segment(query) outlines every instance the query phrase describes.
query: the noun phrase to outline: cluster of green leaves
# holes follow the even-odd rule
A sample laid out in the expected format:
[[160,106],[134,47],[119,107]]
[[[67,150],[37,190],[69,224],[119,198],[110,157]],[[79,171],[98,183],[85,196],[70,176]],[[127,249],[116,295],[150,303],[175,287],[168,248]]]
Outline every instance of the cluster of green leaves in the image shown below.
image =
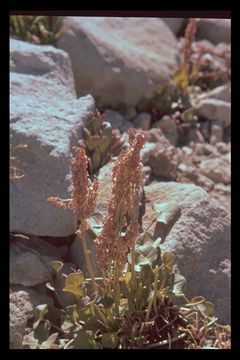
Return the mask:
[[[199,93],[203,91],[209,90],[226,83],[230,80],[231,76],[230,67],[230,50],[214,52],[210,45],[193,46],[192,42],[188,42],[189,31],[186,31],[182,42],[181,57],[178,70],[173,75],[168,83],[163,84],[156,86],[153,97],[150,100],[144,99],[138,104],[138,110],[151,113],[153,121],[160,118],[165,115],[172,115],[178,125],[182,124],[186,125],[195,126],[199,119],[197,112],[192,106],[191,101],[191,97],[197,99]],[[189,49],[187,57],[184,54],[186,41],[188,43]]]
[[87,122],[86,127],[83,128],[83,140],[80,140],[80,145],[84,148],[89,159],[89,173],[95,173],[104,165],[110,160],[112,155],[119,155],[123,142],[119,134],[114,132],[109,122],[104,121],[104,116],[100,114],[100,113],[97,109],[95,115]]
[[145,111],[151,113],[152,121],[158,120],[165,115],[169,115],[175,119],[177,124],[188,124],[192,126],[196,125],[198,118],[197,114],[194,110],[191,104],[189,94],[190,89],[183,84],[185,84],[184,75],[179,73],[173,78],[172,82],[167,83],[156,86],[153,97],[150,99],[144,99],[138,104],[137,108],[139,112]]
[[50,44],[55,43],[58,39],[60,35],[60,31],[61,25],[60,18],[56,16],[39,16],[17,15],[10,15],[10,35],[18,39],[30,42],[36,44]]
[[112,276],[96,278],[97,290],[93,292],[91,280],[84,277],[83,272],[73,272],[67,276],[62,271],[62,263],[53,261],[52,266],[55,272],[55,278],[64,278],[64,286],[63,291],[74,295],[76,300],[75,304],[59,309],[46,304],[40,305],[35,308],[35,315],[31,330],[23,337],[16,335],[15,342],[16,347],[36,349],[104,349],[165,348],[186,348],[193,345],[195,341],[190,321],[182,313],[186,311],[196,312],[200,318],[209,319],[213,314],[213,305],[201,297],[194,298],[189,302],[184,295],[186,282],[184,277],[173,272],[174,261],[172,255],[167,252],[161,253],[160,238],[153,240],[150,233],[140,234],[135,251],[135,269],[133,274],[131,265],[132,255],[128,254],[128,262],[119,279],[120,293],[120,304],[116,307],[115,298],[115,282]]

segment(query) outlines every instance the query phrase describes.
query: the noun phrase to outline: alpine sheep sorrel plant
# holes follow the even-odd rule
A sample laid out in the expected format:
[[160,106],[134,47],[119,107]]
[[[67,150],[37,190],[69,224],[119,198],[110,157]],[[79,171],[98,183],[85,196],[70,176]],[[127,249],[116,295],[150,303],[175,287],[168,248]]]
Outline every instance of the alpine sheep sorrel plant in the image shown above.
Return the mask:
[[[54,285],[54,280],[60,277],[64,280],[63,291],[73,294],[76,300],[75,304],[57,309],[45,304],[36,307],[32,328],[23,338],[19,335],[16,339],[16,345],[24,348],[79,349],[101,349],[110,348],[114,349],[165,348],[196,348],[205,346],[229,348],[230,340],[229,329],[221,328],[221,333],[213,315],[213,305],[202,297],[195,297],[190,301],[184,296],[185,278],[173,272],[173,256],[167,252],[161,253],[161,238],[153,239],[153,235],[147,232],[139,234],[138,214],[142,184],[142,177],[140,151],[144,143],[143,135],[130,128],[129,133],[130,146],[121,152],[113,168],[113,176],[112,196],[108,206],[108,212],[104,220],[101,233],[92,240],[95,244],[97,261],[102,277],[95,277],[87,246],[86,236],[90,228],[90,218],[94,210],[97,195],[98,183],[96,178],[90,181],[87,169],[88,161],[84,148],[75,148],[75,156],[71,162],[72,180],[72,188],[71,199],[62,200],[58,197],[47,199],[50,203],[59,208],[74,210],[80,223],[76,233],[83,246],[89,277],[85,279],[81,271],[65,275],[63,271],[63,264],[59,262],[51,262],[54,274],[51,290],[56,292],[60,289]],[[211,341],[215,330],[219,333],[218,342]]]
[[86,234],[89,228],[87,221],[94,209],[97,195],[98,181],[96,176],[92,182],[89,178],[87,169],[88,167],[88,159],[83,148],[79,147],[74,149],[76,154],[72,161],[71,165],[72,177],[72,188],[71,199],[67,199],[63,200],[58,197],[50,197],[48,200],[53,206],[64,209],[70,209],[75,212],[80,223],[79,229],[76,232],[83,245],[84,253],[88,270],[89,276],[91,277],[94,289],[96,288],[96,285],[93,271],[87,247]]

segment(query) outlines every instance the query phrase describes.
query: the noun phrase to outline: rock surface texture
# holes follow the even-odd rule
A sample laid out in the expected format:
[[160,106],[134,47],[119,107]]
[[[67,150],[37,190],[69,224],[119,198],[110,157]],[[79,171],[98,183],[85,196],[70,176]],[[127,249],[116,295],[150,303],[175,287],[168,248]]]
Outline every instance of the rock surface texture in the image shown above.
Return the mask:
[[68,52],[72,63],[78,97],[89,93],[95,98],[97,106],[103,105],[115,108],[123,104],[129,107],[136,105],[142,97],[152,97],[154,85],[167,81],[177,69],[178,49],[177,41],[174,35],[167,25],[160,18],[117,18],[95,17],[65,17],[63,21],[63,31],[58,43],[58,47]]
[[13,149],[21,144],[28,145],[23,149],[16,148],[14,155],[17,160],[17,166],[25,175],[19,180],[12,180],[10,184],[10,231],[43,236],[66,236],[73,233],[76,229],[76,220],[72,212],[63,211],[55,208],[46,201],[49,196],[59,196],[63,198],[69,198],[69,184],[70,162],[72,154],[72,147],[77,144],[81,135],[82,127],[93,114],[95,106],[94,99],[89,95],[77,100],[73,87],[73,80],[69,57],[64,51],[48,46],[33,45],[21,41],[11,40],[10,47],[11,68],[10,79],[10,141]]
[[231,20],[229,19],[200,19],[197,30],[197,39],[206,39],[213,43],[213,44],[217,44],[222,42],[226,43],[230,43],[231,41]]
[[[168,232],[162,240],[162,250],[171,251],[174,255],[179,272],[187,278],[187,295],[191,297],[202,295],[215,304],[216,314],[220,322],[230,323],[230,267],[229,263],[230,253],[230,220],[228,212],[219,202],[212,198],[201,188],[191,184],[181,184],[173,182],[162,183],[153,183],[145,188],[146,196],[146,211],[143,220],[144,228],[147,228],[157,214],[153,208],[153,204],[159,203],[169,205],[174,202],[180,207],[181,213],[176,222],[169,227]],[[156,223],[149,228],[153,233]],[[157,237],[162,234],[154,233]]]

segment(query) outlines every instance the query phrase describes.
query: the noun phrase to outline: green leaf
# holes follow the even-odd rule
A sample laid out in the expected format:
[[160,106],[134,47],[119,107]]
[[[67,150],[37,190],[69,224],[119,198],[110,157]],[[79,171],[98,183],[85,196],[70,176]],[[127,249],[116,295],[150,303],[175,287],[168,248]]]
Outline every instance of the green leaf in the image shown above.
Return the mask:
[[82,287],[84,286],[84,277],[82,273],[78,272],[76,273],[72,273],[68,275],[65,281],[65,286],[63,290],[64,291],[69,292],[75,295],[76,297],[81,298],[83,295],[83,291]]
[[174,263],[174,259],[173,255],[169,252],[164,252],[162,256],[162,258],[165,268],[170,272],[172,272]]
[[111,297],[105,295],[105,296],[101,298],[97,304],[97,305],[101,305],[105,308],[109,308],[113,305],[114,301]]
[[13,349],[22,349],[23,347],[22,343],[23,339],[21,334],[19,333],[15,333],[12,338],[11,343]]
[[74,341],[73,349],[98,349],[100,348],[100,344],[99,344],[94,340],[94,336],[93,331],[89,330],[85,331],[80,330],[78,334]]
[[61,328],[63,331],[64,332],[68,332],[74,325],[70,320],[66,319],[65,319],[63,323],[61,324]]
[[91,158],[92,162],[93,169],[94,171],[96,170],[100,167],[101,163],[101,155],[98,149],[96,149],[93,154],[92,156],[92,160]]
[[91,317],[92,317],[92,313],[90,308],[88,307],[83,307],[79,304],[76,305],[76,310],[78,314],[78,321],[87,322],[88,322]]
[[212,317],[214,314],[214,306],[211,302],[205,301],[204,303],[197,305],[196,306],[201,313],[206,316]]
[[98,145],[99,149],[102,154],[105,153],[112,141],[112,138],[110,137],[104,136],[103,135],[102,140],[99,145],[99,147]]
[[56,274],[61,271],[62,267],[63,267],[63,263],[59,261],[52,261],[51,263],[51,267],[52,267]]
[[108,138],[112,139],[112,128],[110,123],[105,121],[103,123],[103,135],[107,136]]
[[194,121],[195,110],[192,108],[185,110],[181,115],[181,120],[184,122],[190,123]]
[[91,135],[91,137],[89,139],[85,140],[85,143],[88,149],[91,151],[95,149],[100,145],[102,141],[102,137],[98,135]]
[[42,321],[34,331],[34,337],[41,343],[47,340],[49,336],[49,331],[51,327],[50,323],[47,319],[46,321]]
[[119,313],[124,312],[128,310],[128,299],[124,298],[121,298],[120,301],[119,312],[121,312]]
[[157,218],[157,220],[154,232],[154,239],[161,237],[163,241],[169,232],[174,223],[175,223],[181,214],[181,210],[179,206],[174,202],[171,202],[167,203],[157,203],[153,205],[153,209],[159,214]]
[[[148,265],[153,266],[157,262],[160,257],[160,248],[161,238],[157,238],[154,242],[151,237],[147,234],[138,241],[142,243],[142,245],[141,246],[138,242],[135,247],[135,269],[137,272],[141,271],[141,266]],[[128,254],[128,260],[130,264],[131,262],[131,254]]]
[[180,296],[185,293],[186,283],[186,278],[179,274],[174,274],[174,281],[173,292],[176,296]]
[[91,133],[90,132],[87,128],[83,128],[82,133],[83,131],[83,138],[85,141],[89,139],[91,137]]
[[104,333],[102,336],[102,347],[105,348],[110,348],[112,349],[117,348],[118,340],[118,335],[117,337],[116,333]]
[[44,318],[48,313],[48,305],[46,304],[42,304],[37,306],[36,307],[34,311],[34,318],[33,329],[35,330],[38,326],[39,324]]

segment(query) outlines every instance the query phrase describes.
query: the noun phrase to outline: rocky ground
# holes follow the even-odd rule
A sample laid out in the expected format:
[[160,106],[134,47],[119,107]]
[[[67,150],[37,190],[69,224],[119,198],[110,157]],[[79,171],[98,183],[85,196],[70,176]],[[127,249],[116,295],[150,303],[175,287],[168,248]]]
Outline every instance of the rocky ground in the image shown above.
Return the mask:
[[[177,69],[181,39],[177,37],[187,19],[147,19],[101,18],[90,20],[67,17],[63,19],[63,33],[56,47],[36,45],[14,39],[10,40],[10,136],[12,149],[17,149],[11,156],[15,158],[14,166],[20,171],[20,179],[10,180],[10,280],[11,286],[10,309],[10,334],[12,340],[16,332],[23,334],[37,304],[48,303],[54,306],[66,306],[75,302],[71,294],[61,293],[64,304],[59,304],[57,293],[53,294],[46,284],[51,283],[53,274],[50,261],[62,261],[67,274],[78,268],[85,270],[82,249],[74,234],[77,226],[76,219],[72,213],[53,208],[45,200],[50,196],[69,197],[70,174],[70,163],[73,148],[83,136],[82,129],[93,115],[96,105],[104,114],[106,119],[127,144],[128,140],[127,129],[133,127],[141,129],[145,135],[146,143],[142,151],[145,191],[142,214],[143,228],[147,228],[156,215],[154,204],[164,204],[164,211],[172,211],[175,205],[179,206],[180,212],[163,236],[163,247],[174,253],[178,269],[189,281],[189,292],[192,296],[203,295],[215,304],[218,318],[224,323],[230,323],[230,242],[231,164],[231,86],[230,81],[202,91],[197,99],[193,98],[190,109],[200,117],[195,126],[179,124],[174,114],[158,116],[148,109],[141,110],[137,105],[143,97],[152,98],[155,85],[165,83]],[[230,52],[230,23],[226,20],[213,21],[200,20],[195,46],[204,40],[217,55],[222,51]],[[100,189],[93,224],[101,223],[111,194],[111,177],[112,161],[99,170]],[[159,237],[157,223],[150,228],[152,232]],[[62,284],[54,284],[60,291]],[[94,261],[94,248],[91,254]]]

